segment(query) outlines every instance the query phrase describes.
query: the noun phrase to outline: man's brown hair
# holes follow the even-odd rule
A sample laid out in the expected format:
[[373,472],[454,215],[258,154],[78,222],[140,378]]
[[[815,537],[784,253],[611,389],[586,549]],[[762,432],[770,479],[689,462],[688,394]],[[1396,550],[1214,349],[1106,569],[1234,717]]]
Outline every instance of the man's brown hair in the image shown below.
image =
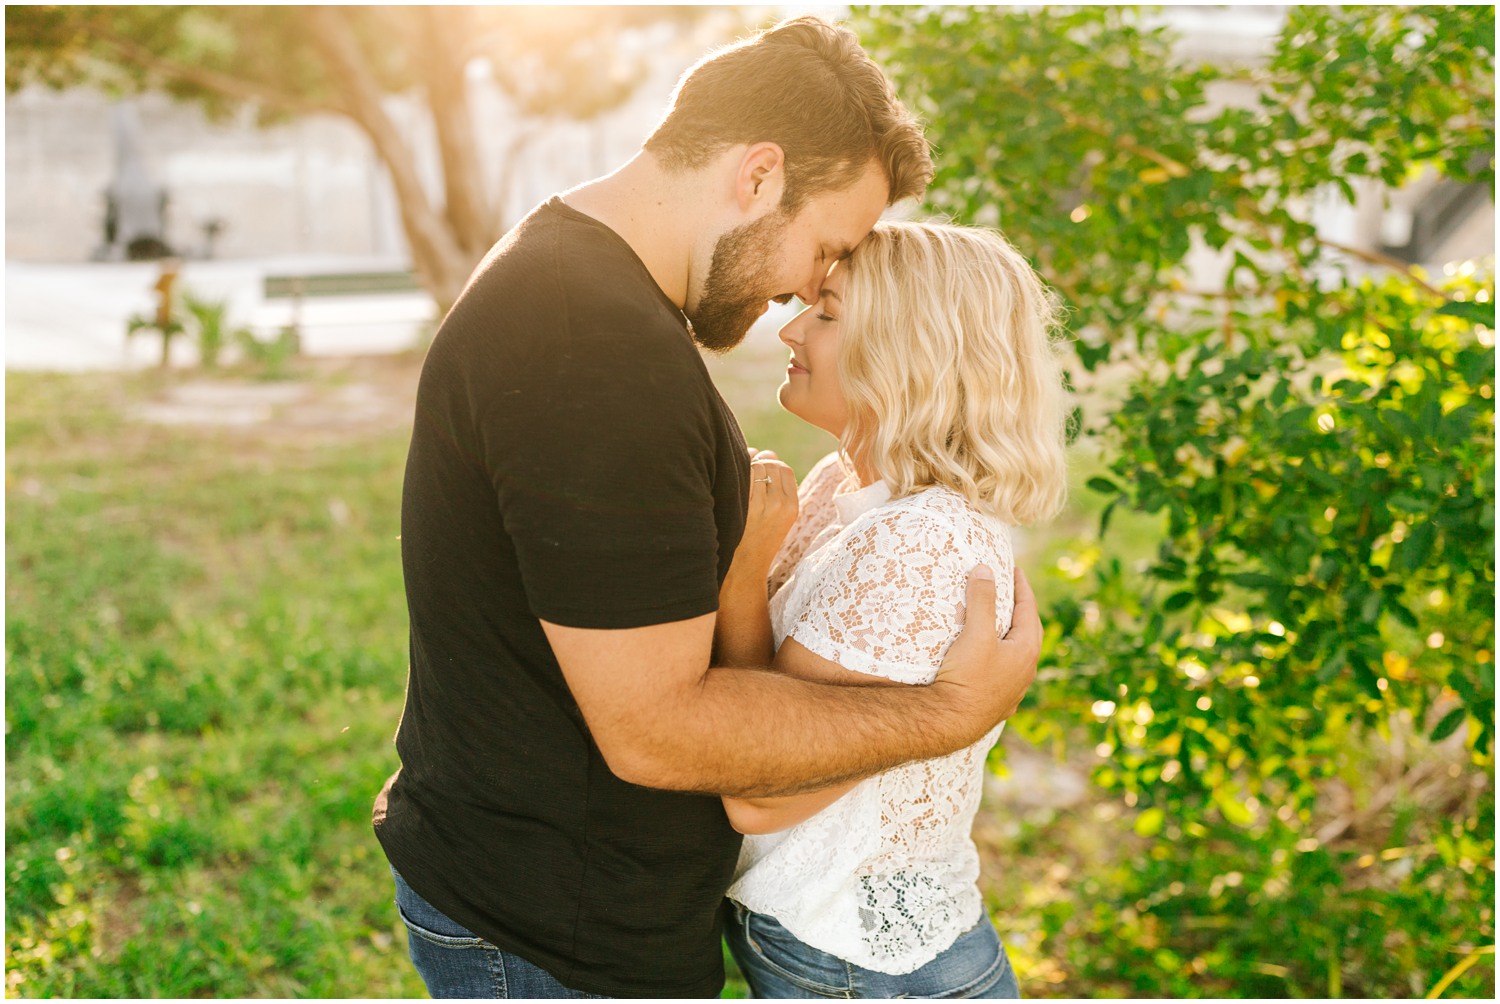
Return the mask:
[[883,167],[890,187],[889,203],[923,194],[933,175],[932,162],[919,126],[897,98],[887,78],[862,49],[852,31],[811,16],[788,19],[744,41],[708,55],[681,78],[666,116],[646,141],[644,148],[671,170],[699,168],[723,150],[741,143],[774,142],[784,150],[786,179],[781,209],[794,214],[810,196],[852,186],[872,159]]

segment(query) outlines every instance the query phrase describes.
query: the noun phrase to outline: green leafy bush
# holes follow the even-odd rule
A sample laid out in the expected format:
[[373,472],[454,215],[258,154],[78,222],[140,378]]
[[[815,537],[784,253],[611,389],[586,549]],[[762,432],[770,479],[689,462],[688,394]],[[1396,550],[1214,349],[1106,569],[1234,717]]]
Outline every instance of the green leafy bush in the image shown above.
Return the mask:
[[[1072,375],[1089,421],[1079,449],[1099,452],[1108,468],[1087,484],[1102,508],[1099,537],[1068,564],[1075,591],[1050,608],[1044,672],[1017,730],[1096,746],[1095,781],[1132,811],[1147,852],[1094,890],[1089,908],[1054,913],[1047,929],[1080,980],[1149,995],[1491,995],[1494,934],[1494,291],[1493,260],[1452,264],[1438,280],[1416,266],[1329,240],[1314,224],[1312,206],[1426,173],[1493,185],[1493,7],[1292,8],[1264,63],[1249,69],[1189,65],[1156,16],[1118,7],[1023,12],[946,7],[859,10],[860,35],[928,125],[940,165],[928,208],[1006,230],[1068,302],[1077,363]],[[1109,521],[1125,510],[1162,521],[1155,553],[1145,561],[1122,561]]]

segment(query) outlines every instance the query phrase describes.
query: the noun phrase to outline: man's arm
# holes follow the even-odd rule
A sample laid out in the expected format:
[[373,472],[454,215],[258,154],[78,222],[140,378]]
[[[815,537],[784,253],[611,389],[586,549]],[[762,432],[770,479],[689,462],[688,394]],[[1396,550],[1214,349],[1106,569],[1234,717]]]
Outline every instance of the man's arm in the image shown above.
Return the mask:
[[624,780],[650,787],[754,797],[795,794],[854,780],[910,760],[940,756],[971,744],[1016,709],[1034,675],[1042,635],[1034,600],[1018,570],[1012,630],[1003,642],[995,637],[995,587],[993,579],[970,575],[966,601],[966,626],[945,657],[936,682],[925,687],[833,686],[757,669],[708,666],[715,616],[624,630],[579,629],[542,622],[568,684],[610,769]]
[[[735,829],[744,834],[760,834],[778,832],[802,822],[833,803],[859,783],[859,778],[832,786],[799,794],[763,797],[722,797],[726,813]],[[902,687],[907,685],[878,676],[849,670],[812,652],[793,638],[788,638],[776,652],[773,670],[817,683],[848,686],[877,686]]]

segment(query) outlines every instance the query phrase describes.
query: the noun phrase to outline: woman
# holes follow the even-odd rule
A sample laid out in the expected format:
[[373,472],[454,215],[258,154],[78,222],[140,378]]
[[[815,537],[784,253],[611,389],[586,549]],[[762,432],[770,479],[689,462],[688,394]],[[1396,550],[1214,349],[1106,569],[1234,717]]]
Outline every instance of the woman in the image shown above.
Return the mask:
[[[998,631],[1008,631],[1013,604],[1010,526],[1047,519],[1061,507],[1065,495],[1064,392],[1051,341],[1054,304],[1025,259],[996,232],[925,223],[882,223],[826,280],[820,299],[780,331],[793,356],[778,399],[788,411],[840,438],[840,449],[813,468],[796,496],[780,462],[764,455],[754,463],[749,524],[723,588],[716,642],[720,662],[766,665],[809,678],[856,685],[919,685],[933,682],[944,651],[960,631],[966,574],[981,562],[996,572]],[[727,907],[728,942],[757,997],[1016,997],[1018,984],[977,891],[978,856],[969,834],[981,793],[985,757],[1000,735],[999,726],[968,749],[820,791],[774,798],[724,800],[731,822],[747,836]]]

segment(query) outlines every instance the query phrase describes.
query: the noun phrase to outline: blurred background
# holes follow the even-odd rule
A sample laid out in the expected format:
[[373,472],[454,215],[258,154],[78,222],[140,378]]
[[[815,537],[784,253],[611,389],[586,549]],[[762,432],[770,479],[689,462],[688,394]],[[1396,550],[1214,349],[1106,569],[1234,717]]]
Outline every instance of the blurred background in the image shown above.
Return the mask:
[[[367,812],[389,771],[405,676],[405,611],[396,538],[401,473],[422,349],[483,251],[537,202],[627,161],[664,110],[677,76],[710,49],[794,13],[846,19],[926,126],[939,172],[925,202],[894,211],[1002,228],[1068,305],[1064,347],[1076,400],[1073,498],[1064,516],[1019,538],[1048,631],[1041,676],[1001,743],[975,834],[985,858],[981,885],[1028,996],[1494,997],[1494,16],[1492,7],[1187,7],[8,7],[6,11],[6,965],[8,996],[408,996],[420,994]],[[834,444],[775,408],[789,308],[771,311],[736,352],[708,362],[750,439],[805,471]]]

